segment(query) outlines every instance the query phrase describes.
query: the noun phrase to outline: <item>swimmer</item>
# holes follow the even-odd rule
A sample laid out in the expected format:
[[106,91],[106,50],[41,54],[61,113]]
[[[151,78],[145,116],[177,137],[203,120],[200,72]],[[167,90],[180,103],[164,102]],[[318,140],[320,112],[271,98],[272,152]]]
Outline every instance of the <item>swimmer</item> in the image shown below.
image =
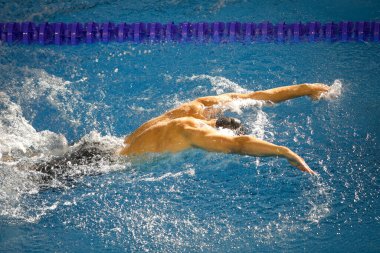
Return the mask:
[[[286,158],[290,164],[305,172],[316,174],[309,167],[302,158],[285,146],[279,146],[246,134],[246,130],[238,119],[223,116],[223,110],[228,107],[231,102],[238,100],[250,99],[264,101],[271,104],[303,96],[308,96],[314,100],[322,98],[331,87],[320,83],[316,84],[303,84],[276,88],[268,90],[253,92],[245,94],[229,93],[216,96],[202,97],[182,105],[146,122],[135,131],[124,139],[123,147],[108,147],[100,142],[88,142],[84,140],[75,145],[70,147],[70,151],[61,156],[54,157],[50,160],[31,165],[30,169],[41,172],[44,176],[43,180],[71,178],[70,169],[83,165],[92,165],[108,163],[112,164],[124,156],[132,157],[147,153],[179,152],[191,148],[198,148],[213,152],[230,153],[254,156],[273,156]],[[233,131],[234,135],[226,135],[217,130],[221,128]]]
[[[277,103],[298,97],[307,96],[314,100],[320,99],[323,94],[329,91],[329,86],[319,83],[313,84],[303,84],[281,87],[262,91],[258,91],[245,94],[234,93],[230,93],[214,96],[202,97],[190,102],[184,104],[157,117],[150,120],[142,125],[135,131],[125,138],[123,147],[118,150],[118,155],[132,156],[146,153],[179,152],[191,148],[198,148],[213,152],[229,153],[261,157],[272,156],[286,158],[291,165],[311,174],[316,174],[305,162],[302,158],[285,146],[279,146],[246,134],[239,120],[222,116],[222,108],[232,101],[237,100],[251,99],[264,101],[272,103]],[[235,136],[224,135],[217,131],[217,128],[228,128],[235,132]]]

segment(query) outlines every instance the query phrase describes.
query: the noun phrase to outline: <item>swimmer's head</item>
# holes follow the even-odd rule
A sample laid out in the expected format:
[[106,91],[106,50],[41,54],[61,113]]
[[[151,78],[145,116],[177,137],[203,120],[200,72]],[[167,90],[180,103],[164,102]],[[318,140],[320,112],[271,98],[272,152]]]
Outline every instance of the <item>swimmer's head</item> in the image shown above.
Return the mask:
[[242,125],[240,120],[235,118],[229,117],[221,117],[217,119],[216,123],[216,127],[219,128],[227,128],[232,130],[238,135],[246,135],[247,133],[247,132],[243,125]]

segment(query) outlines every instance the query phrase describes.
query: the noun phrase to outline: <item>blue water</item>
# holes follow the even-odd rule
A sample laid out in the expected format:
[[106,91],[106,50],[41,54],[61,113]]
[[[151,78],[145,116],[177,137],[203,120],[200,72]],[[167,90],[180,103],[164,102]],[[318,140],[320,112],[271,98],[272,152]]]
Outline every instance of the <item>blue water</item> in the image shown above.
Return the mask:
[[[318,173],[318,177],[307,175],[291,167],[285,160],[210,153],[199,150],[145,157],[137,161],[129,161],[116,168],[107,166],[94,168],[95,172],[76,177],[70,184],[41,186],[28,171],[19,170],[11,163],[0,163],[0,252],[11,252],[266,252],[279,251],[302,252],[380,252],[379,155],[379,95],[380,43],[353,43],[243,44],[121,44],[117,43],[71,46],[0,46],[0,90],[3,94],[0,119],[9,131],[0,136],[0,142],[25,143],[10,134],[25,127],[15,119],[25,118],[36,131],[48,130],[62,134],[72,144],[93,130],[105,136],[123,137],[146,121],[181,103],[198,97],[216,94],[217,88],[225,92],[235,91],[237,86],[251,91],[304,82],[322,82],[330,84],[339,79],[343,85],[342,95],[337,100],[312,102],[304,97],[272,107],[248,109],[240,116],[253,129],[258,124],[260,138],[294,149]],[[42,1],[0,2],[0,21],[106,21],[209,21],[281,21],[380,20],[380,4],[376,1],[254,1],[155,1],[128,2],[122,1]],[[21,108],[9,121],[6,107]],[[18,163],[31,161],[21,158]]]

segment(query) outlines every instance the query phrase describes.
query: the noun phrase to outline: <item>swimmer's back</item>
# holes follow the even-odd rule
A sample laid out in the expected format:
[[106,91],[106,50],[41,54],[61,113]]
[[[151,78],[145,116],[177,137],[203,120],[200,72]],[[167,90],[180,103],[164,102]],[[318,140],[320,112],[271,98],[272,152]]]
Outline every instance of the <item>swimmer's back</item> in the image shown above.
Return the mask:
[[128,136],[126,142],[127,144],[120,152],[121,155],[134,155],[144,153],[178,152],[190,147],[189,141],[185,137],[183,134],[185,127],[190,124],[195,124],[196,119],[189,117],[184,117],[171,120],[166,120],[159,122],[152,126],[139,133],[139,135],[134,135]]

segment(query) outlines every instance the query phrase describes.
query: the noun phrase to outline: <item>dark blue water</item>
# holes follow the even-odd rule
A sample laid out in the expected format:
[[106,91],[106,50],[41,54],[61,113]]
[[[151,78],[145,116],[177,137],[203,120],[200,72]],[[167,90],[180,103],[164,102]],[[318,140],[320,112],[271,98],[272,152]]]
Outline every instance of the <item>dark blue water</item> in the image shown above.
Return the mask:
[[[199,150],[190,150],[180,154],[153,156],[130,162],[117,169],[96,168],[99,173],[84,175],[65,187],[35,185],[32,175],[4,163],[0,163],[0,251],[5,252],[103,252],[265,252],[280,251],[303,252],[379,252],[380,207],[379,200],[379,94],[380,45],[373,43],[354,43],[251,44],[206,45],[180,44],[139,45],[118,43],[71,46],[0,46],[0,89],[10,100],[8,104],[21,106],[17,117],[23,117],[38,131],[48,130],[63,134],[71,143],[94,130],[103,135],[124,136],[146,121],[183,102],[203,96],[216,94],[216,87],[227,93],[239,87],[251,90],[257,90],[304,82],[323,82],[331,85],[338,78],[343,84],[343,94],[337,100],[312,102],[305,97],[272,107],[245,110],[240,117],[253,129],[258,126],[262,138],[293,149],[321,176],[314,178],[293,168],[284,160],[209,153]],[[135,3],[122,1],[72,1],[65,3],[49,1],[0,2],[0,21],[106,21],[199,21],[203,20],[280,21],[380,20],[380,5],[375,1],[284,1],[241,2],[237,1],[164,1]],[[10,140],[9,134],[0,136],[2,142]],[[15,133],[20,125],[10,124]]]

